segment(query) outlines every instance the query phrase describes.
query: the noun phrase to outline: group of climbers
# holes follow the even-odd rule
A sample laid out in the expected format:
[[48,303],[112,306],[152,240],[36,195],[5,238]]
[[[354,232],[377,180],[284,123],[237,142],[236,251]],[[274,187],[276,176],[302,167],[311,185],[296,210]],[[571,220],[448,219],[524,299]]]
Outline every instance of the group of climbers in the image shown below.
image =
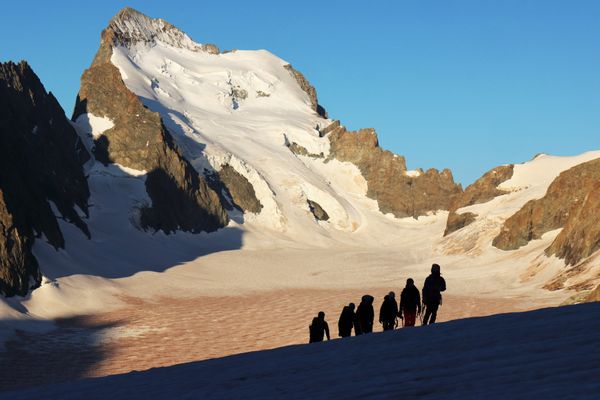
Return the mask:
[[[438,309],[442,302],[441,292],[446,291],[446,285],[438,264],[432,264],[431,273],[426,279],[421,293],[416,286],[412,278],[407,279],[406,285],[400,294],[400,304],[397,303],[395,294],[393,291],[386,295],[380,309],[379,319],[384,331],[395,329],[398,325],[398,318],[403,322],[403,327],[413,327],[416,323],[417,316],[423,314],[422,325],[435,324]],[[344,307],[338,320],[339,337],[350,337],[353,328],[356,336],[372,332],[375,313],[373,307],[374,297],[370,295],[363,295],[358,309],[353,302]],[[323,341],[325,336],[330,340],[329,328],[325,318],[325,313],[321,311],[313,320],[309,327],[311,343]]]

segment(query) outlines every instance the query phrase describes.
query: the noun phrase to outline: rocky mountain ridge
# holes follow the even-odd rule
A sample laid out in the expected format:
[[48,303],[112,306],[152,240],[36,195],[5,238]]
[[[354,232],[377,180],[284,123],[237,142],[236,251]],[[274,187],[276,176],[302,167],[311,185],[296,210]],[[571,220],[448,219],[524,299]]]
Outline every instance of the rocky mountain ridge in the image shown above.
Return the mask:
[[65,247],[65,241],[56,218],[62,218],[76,226],[89,237],[89,231],[85,221],[88,210],[89,190],[82,166],[90,157],[75,131],[66,118],[62,109],[52,94],[47,92],[38,78],[25,61],[18,64],[9,62],[0,64],[0,292],[5,295],[24,295],[31,289],[39,286],[41,279],[38,262],[32,252],[33,243],[37,240],[46,241],[56,249]]
[[[146,187],[153,204],[143,209],[140,223],[144,227],[171,232],[179,229],[192,232],[211,231],[227,225],[228,217],[220,202],[218,195],[208,186],[204,178],[198,175],[188,161],[184,159],[159,115],[147,109],[137,97],[127,89],[118,70],[110,61],[113,46],[128,44],[132,45],[139,41],[159,40],[165,36],[159,34],[153,35],[138,27],[149,21],[126,8],[118,14],[103,32],[100,48],[90,68],[84,72],[73,116],[74,121],[89,114],[110,120],[114,126],[103,132],[94,142],[95,158],[104,163],[117,163],[123,166],[147,172]],[[185,39],[175,28],[158,20],[156,28],[159,33],[168,32],[168,38]],[[124,30],[123,25],[130,29]]]
[[[362,246],[366,237],[376,237],[379,228],[392,226],[405,217],[418,223],[422,217],[440,216],[448,210],[445,231],[430,241],[460,242],[468,232],[470,242],[484,240],[483,246],[515,252],[552,230],[563,229],[544,253],[544,257],[557,256],[571,266],[546,284],[548,289],[590,290],[597,278],[569,283],[567,279],[582,272],[592,275],[596,264],[589,261],[599,248],[598,193],[598,161],[589,161],[564,172],[551,184],[544,199],[535,198],[509,215],[484,215],[472,210],[474,206],[497,205],[514,193],[502,186],[516,175],[517,166],[505,165],[492,169],[463,191],[449,170],[407,171],[405,158],[381,148],[374,128],[349,132],[339,121],[331,121],[318,101],[317,92],[305,76],[283,60],[265,51],[220,53],[216,46],[200,44],[172,25],[127,8],[117,14],[102,33],[100,47],[89,69],[83,73],[73,118],[80,136],[71,128],[51,94],[46,94],[30,69],[12,64],[2,70],[0,100],[10,112],[3,116],[3,149],[18,148],[45,163],[20,171],[22,183],[15,180],[13,153],[6,155],[0,189],[0,255],[2,262],[0,289],[6,294],[24,294],[42,279],[31,249],[35,239],[43,234],[54,247],[65,247],[55,215],[59,214],[90,236],[86,221],[89,190],[82,166],[92,153],[94,161],[117,166],[143,180],[146,191],[135,225],[148,233],[212,232],[226,226],[287,235],[287,244],[301,237],[307,243],[338,240],[351,244],[356,231]],[[16,203],[28,204],[27,211],[14,207]],[[40,157],[44,145],[52,150]],[[376,215],[374,224],[366,215]]]
[[598,198],[598,191],[600,187],[600,158],[576,166],[562,173],[552,182],[543,198],[528,202],[522,209],[505,221],[501,232],[493,241],[494,246],[504,250],[513,250],[525,245],[532,240],[538,239],[545,233],[556,229],[563,228],[559,235],[550,247],[545,251],[549,255],[556,255],[560,258],[564,258],[568,265],[574,265],[600,248],[600,221],[597,214]]
[[328,138],[331,145],[329,158],[334,158],[338,160],[353,163],[359,168],[368,185],[367,197],[377,200],[381,213],[391,213],[397,218],[410,217],[416,218],[438,210],[448,210],[454,200],[462,191],[461,185],[454,183],[451,171],[447,169],[441,172],[431,169],[411,175],[407,173],[405,158],[380,148],[375,129],[364,129],[354,132],[349,132],[337,122],[324,129],[324,133]]

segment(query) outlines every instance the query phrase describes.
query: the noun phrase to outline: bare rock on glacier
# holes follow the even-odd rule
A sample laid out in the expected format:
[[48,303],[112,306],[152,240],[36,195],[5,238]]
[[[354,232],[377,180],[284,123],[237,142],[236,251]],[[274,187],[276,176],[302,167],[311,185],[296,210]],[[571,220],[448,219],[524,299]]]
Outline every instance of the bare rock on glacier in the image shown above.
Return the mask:
[[445,236],[470,224],[476,219],[476,214],[469,212],[457,213],[458,209],[476,204],[485,203],[498,196],[505,194],[506,192],[497,188],[502,183],[511,178],[513,174],[514,165],[503,165],[495,168],[487,172],[475,182],[467,187],[460,195],[456,197],[450,208],[446,228],[443,236]]

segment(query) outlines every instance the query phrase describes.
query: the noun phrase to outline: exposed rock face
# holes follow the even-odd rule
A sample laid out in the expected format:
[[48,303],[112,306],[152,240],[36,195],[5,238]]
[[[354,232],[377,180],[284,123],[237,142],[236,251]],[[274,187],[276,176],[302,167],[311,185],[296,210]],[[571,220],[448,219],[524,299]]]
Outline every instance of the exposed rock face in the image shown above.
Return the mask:
[[364,129],[354,132],[349,132],[343,127],[339,125],[334,129],[325,128],[329,133],[328,137],[330,141],[330,158],[351,162],[359,168],[368,185],[367,196],[378,201],[380,211],[384,213],[391,213],[398,217],[418,217],[437,210],[448,210],[453,201],[462,191],[461,185],[454,183],[451,172],[447,169],[441,172],[431,169],[417,176],[409,176],[406,172],[406,166],[404,157],[396,155],[379,147],[377,136],[373,129]]
[[311,102],[311,106],[314,111],[323,118],[327,118],[327,112],[322,106],[318,104],[316,89],[309,82],[302,73],[293,68],[291,64],[288,64],[283,67],[288,70],[298,83],[300,87],[309,97]]
[[600,158],[579,165],[561,173],[549,187],[544,197],[540,199],[529,201],[522,209],[505,221],[502,231],[493,241],[493,245],[504,250],[516,249],[527,244],[530,240],[539,239],[546,232],[560,228],[564,228],[552,244],[546,251],[547,255],[555,254],[560,258],[564,258],[567,264],[574,265],[600,248],[600,216],[598,212],[600,204]]
[[87,226],[75,209],[76,205],[86,215],[89,190],[82,166],[90,157],[52,93],[47,93],[36,75],[24,61],[19,64],[9,63],[0,64],[0,292],[8,296],[26,294],[29,289],[39,286],[41,277],[37,261],[31,252],[34,239],[42,235],[56,248],[65,247],[64,239],[50,204],[50,200],[64,219],[76,225],[89,237]]
[[167,33],[172,36],[175,28],[159,20],[153,20],[130,9],[125,9],[116,16],[102,33],[101,46],[90,68],[84,72],[73,116],[74,121],[81,114],[90,113],[98,117],[109,118],[115,125],[95,140],[94,154],[99,161],[106,163],[113,162],[131,168],[147,171],[146,188],[153,205],[142,210],[141,219],[142,227],[172,232],[178,229],[194,232],[215,230],[227,224],[228,218],[216,193],[207,186],[206,182],[183,157],[163,123],[159,114],[146,108],[137,96],[126,87],[117,68],[110,61],[113,46],[124,46],[161,38],[145,34],[144,24],[163,24]]
[[335,120],[330,124],[321,130],[320,127],[316,127],[319,131],[319,137],[323,137],[337,129],[341,127],[341,123],[339,120]]
[[309,152],[305,147],[295,142],[290,143],[285,135],[284,136],[285,140],[285,144],[292,153],[296,155],[305,156],[313,158],[324,158],[324,156],[323,152],[317,154]]
[[254,213],[259,213],[263,207],[263,206],[257,198],[254,188],[250,182],[242,175],[229,165],[224,165],[218,173],[220,179],[230,195],[235,205],[242,210]]
[[475,182],[467,187],[459,196],[457,196],[451,206],[444,235],[445,236],[470,224],[475,220],[476,215],[470,212],[458,214],[456,211],[461,208],[476,204],[484,203],[489,201],[496,197],[506,193],[496,187],[511,178],[513,174],[514,165],[505,165],[490,170]]
[[600,301],[600,285],[599,285],[586,297],[585,301],[588,302],[593,302]]
[[[586,194],[582,201],[572,208],[563,229],[546,252],[548,255],[553,254],[562,259],[569,265],[573,265],[600,249],[600,186],[596,186],[590,192]],[[600,180],[595,184],[600,185]]]
[[196,43],[182,31],[166,21],[159,19],[153,19],[129,7],[125,7],[111,20],[107,29],[111,31],[114,36],[113,40],[115,45],[128,46],[140,43],[152,45],[159,41],[168,45],[194,51],[200,51],[207,52],[211,54],[219,54],[219,49],[214,44],[204,44],[200,45]]
[[320,221],[325,221],[329,220],[329,216],[325,210],[316,202],[309,199],[310,200],[307,200],[309,207],[310,210],[316,219]]

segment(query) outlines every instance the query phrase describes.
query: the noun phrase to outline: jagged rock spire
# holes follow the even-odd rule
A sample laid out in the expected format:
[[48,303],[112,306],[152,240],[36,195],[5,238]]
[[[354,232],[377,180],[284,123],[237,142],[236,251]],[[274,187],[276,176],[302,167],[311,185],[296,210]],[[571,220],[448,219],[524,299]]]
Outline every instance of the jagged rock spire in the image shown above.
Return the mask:
[[166,21],[162,19],[153,19],[138,11],[129,7],[125,7],[114,16],[110,21],[107,29],[112,31],[113,44],[128,47],[140,43],[150,45],[154,45],[159,42],[175,47],[187,49],[193,51],[204,51],[213,54],[218,54],[219,50],[215,45],[209,44],[200,44],[193,41],[189,36],[179,29]]

